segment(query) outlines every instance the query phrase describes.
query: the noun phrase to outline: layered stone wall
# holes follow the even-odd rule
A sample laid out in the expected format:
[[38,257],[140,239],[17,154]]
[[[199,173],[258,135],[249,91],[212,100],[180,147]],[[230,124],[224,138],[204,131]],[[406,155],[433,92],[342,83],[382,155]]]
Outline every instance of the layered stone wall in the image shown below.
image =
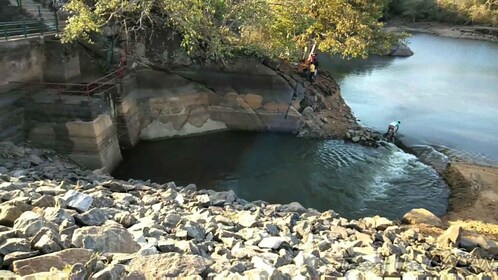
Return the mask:
[[[129,90],[128,98],[134,99],[139,109],[140,123],[140,139],[150,140],[227,130],[296,132],[301,114],[292,107],[288,108],[294,89],[283,79],[273,71],[263,68],[258,73],[248,73],[240,71],[222,71],[168,73],[155,71],[148,71],[137,73],[135,86]],[[285,116],[289,109],[288,117]]]
[[116,126],[111,116],[110,106],[101,99],[94,99],[89,100],[85,97],[66,97],[62,99],[50,99],[47,95],[39,94],[26,101],[24,107],[26,139],[36,146],[54,150],[67,155],[76,162],[90,169],[96,169],[104,167],[109,171],[113,170],[122,159],[117,136]]

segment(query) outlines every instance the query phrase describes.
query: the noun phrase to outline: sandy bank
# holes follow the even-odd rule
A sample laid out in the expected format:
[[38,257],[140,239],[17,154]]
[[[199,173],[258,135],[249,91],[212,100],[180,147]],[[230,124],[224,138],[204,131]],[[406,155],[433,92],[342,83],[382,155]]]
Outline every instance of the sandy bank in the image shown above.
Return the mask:
[[451,194],[449,200],[449,208],[444,220],[452,224],[457,223],[463,225],[464,228],[475,230],[481,233],[498,236],[498,167],[491,167],[472,164],[460,163],[452,163],[445,172],[444,177],[451,189]]
[[425,33],[446,37],[465,39],[483,40],[487,41],[498,42],[498,27],[476,26],[452,25],[434,22],[421,22],[409,23],[394,21],[387,24],[386,30],[393,31],[402,31],[412,33],[416,32]]

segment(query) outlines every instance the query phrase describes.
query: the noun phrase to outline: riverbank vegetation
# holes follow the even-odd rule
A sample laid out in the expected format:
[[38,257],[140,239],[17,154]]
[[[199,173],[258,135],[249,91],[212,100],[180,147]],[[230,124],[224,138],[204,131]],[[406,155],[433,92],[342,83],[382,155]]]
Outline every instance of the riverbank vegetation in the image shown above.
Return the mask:
[[385,14],[387,18],[400,17],[413,21],[437,21],[455,24],[478,24],[498,27],[498,0],[391,0]]
[[397,43],[402,37],[383,31],[383,23],[379,21],[388,4],[387,0],[360,0],[356,1],[336,0],[307,1],[301,0],[243,0],[239,1],[207,0],[151,0],[139,1],[97,0],[70,0],[64,9],[70,14],[62,39],[65,43],[82,39],[89,40],[94,33],[102,33],[105,28],[119,29],[127,38],[149,34],[151,30],[168,29],[177,32],[181,38],[181,44],[190,57],[202,60],[222,61],[227,58],[243,54],[248,55],[297,59],[316,49],[334,54],[340,54],[344,57],[365,57],[373,53],[386,53],[393,43]]

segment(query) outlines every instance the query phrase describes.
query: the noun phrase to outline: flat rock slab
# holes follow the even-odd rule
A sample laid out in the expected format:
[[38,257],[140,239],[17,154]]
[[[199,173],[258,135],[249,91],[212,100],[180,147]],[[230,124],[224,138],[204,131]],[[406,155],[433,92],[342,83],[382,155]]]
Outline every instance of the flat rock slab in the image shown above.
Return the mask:
[[53,267],[54,267],[62,271],[67,265],[71,265],[77,263],[87,263],[92,257],[94,251],[85,249],[75,248],[71,248],[58,252],[49,254],[26,259],[22,260],[18,260],[13,262],[13,272],[21,276],[42,272],[48,272]]

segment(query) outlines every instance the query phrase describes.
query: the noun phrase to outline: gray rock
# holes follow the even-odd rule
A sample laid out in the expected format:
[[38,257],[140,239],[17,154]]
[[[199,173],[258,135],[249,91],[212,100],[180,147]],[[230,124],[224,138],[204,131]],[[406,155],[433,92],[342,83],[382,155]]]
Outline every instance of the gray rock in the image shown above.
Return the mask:
[[43,163],[43,160],[39,157],[36,155],[32,154],[30,155],[29,156],[29,161],[34,165],[39,165]]
[[86,194],[79,192],[71,190],[69,190],[64,196],[63,198],[66,202],[68,207],[75,209],[81,212],[87,211],[90,207],[92,205],[93,199],[92,197]]
[[80,224],[88,226],[99,226],[105,223],[109,218],[108,218],[103,210],[96,208],[95,208],[82,213],[75,216],[75,220]]
[[265,228],[268,233],[273,236],[278,236],[280,232],[280,231],[277,225],[271,224],[265,224]]
[[212,205],[216,206],[220,206],[232,204],[237,198],[236,194],[231,190],[230,191],[220,192],[214,192],[209,194],[209,198],[211,202]]
[[390,56],[407,57],[411,56],[414,54],[412,50],[405,44],[397,44],[399,45],[394,45],[391,49],[390,53],[389,54]]
[[139,245],[134,239],[133,235],[121,226],[111,225],[106,224],[99,227],[93,226],[76,229],[73,234],[72,241],[73,247],[89,249],[105,253],[134,253],[141,249]]
[[54,223],[48,221],[44,218],[38,214],[30,211],[26,211],[15,221],[13,228],[19,230],[23,234],[28,237],[35,235],[41,228],[46,227],[58,232],[58,226]]
[[127,212],[122,212],[115,215],[114,220],[119,223],[123,226],[127,228],[132,226],[137,223],[137,220],[135,216]]
[[8,239],[12,238],[19,237],[19,236],[21,232],[17,230],[13,230],[7,229],[7,230],[0,232],[0,244],[4,242]]
[[58,252],[30,258],[21,260],[14,261],[12,269],[17,275],[23,276],[35,273],[42,272],[46,272],[50,271],[52,267],[62,270],[68,265],[72,265],[78,263],[88,263],[93,256],[94,252],[90,250],[75,248],[71,248],[73,249],[68,249]]
[[263,248],[278,249],[282,244],[282,243],[286,241],[283,238],[279,237],[267,237],[262,239],[260,243],[259,241],[258,247]]
[[137,188],[133,185],[129,184],[125,184],[121,182],[110,180],[112,181],[109,181],[102,183],[102,187],[103,186],[115,192],[128,192],[136,189]]
[[440,247],[445,248],[446,248],[459,245],[459,243],[461,235],[461,230],[462,232],[461,226],[457,225],[452,225],[442,234],[438,237],[437,242]]
[[308,210],[302,206],[299,202],[291,202],[291,203],[283,205],[280,207],[280,211],[287,212],[296,212],[301,214],[304,213],[308,212]]
[[48,221],[52,222],[56,224],[60,224],[65,221],[69,225],[74,225],[75,221],[73,217],[67,210],[59,208],[51,207],[49,207],[45,209],[44,218]]
[[132,259],[128,267],[128,271],[133,272],[135,271],[143,273],[146,279],[162,279],[172,277],[180,277],[200,275],[204,272],[207,267],[207,263],[205,259],[199,256],[187,255],[183,255],[176,253],[166,253],[162,254],[149,256],[143,256]]
[[0,208],[0,223],[1,225],[12,226],[17,218],[25,211],[20,208],[12,205],[1,205]]
[[34,249],[38,250],[44,254],[46,254],[59,251],[63,249],[62,242],[58,233],[53,231],[48,228],[42,228],[31,240],[31,245]]
[[0,254],[5,255],[15,252],[27,252],[31,250],[31,247],[29,243],[26,239],[22,238],[10,238],[0,245]]
[[40,186],[42,187],[38,187],[35,191],[44,195],[52,195],[54,196],[64,194],[66,193],[66,190],[51,186]]
[[98,272],[91,277],[91,279],[96,280],[118,280],[123,279],[126,274],[126,270],[124,265],[118,264],[113,264],[109,266],[108,266],[104,269]]
[[261,269],[252,269],[244,271],[244,278],[242,279],[273,279],[271,278],[270,278],[270,274],[267,270]]
[[197,223],[189,221],[185,224],[184,229],[187,231],[188,237],[196,239],[197,241],[201,241],[205,239],[205,230],[202,226]]
[[44,195],[34,201],[33,200],[32,206],[36,207],[45,208],[50,207],[54,207],[55,205],[55,198],[51,195]]
[[237,218],[237,222],[242,226],[248,228],[252,227],[258,220],[258,216],[257,215],[252,213],[249,211],[241,211],[238,216]]
[[[5,256],[3,262],[3,266],[9,267],[14,261],[30,258],[36,256],[40,254],[38,251],[30,251],[26,252],[13,252],[6,255]],[[0,275],[0,279],[5,279],[3,278],[2,278]]]
[[309,117],[313,116],[314,111],[312,107],[311,106],[307,106],[303,111],[302,114],[303,116],[308,118]]
[[361,139],[361,137],[359,136],[355,136],[351,138],[352,141],[356,143],[360,141]]

